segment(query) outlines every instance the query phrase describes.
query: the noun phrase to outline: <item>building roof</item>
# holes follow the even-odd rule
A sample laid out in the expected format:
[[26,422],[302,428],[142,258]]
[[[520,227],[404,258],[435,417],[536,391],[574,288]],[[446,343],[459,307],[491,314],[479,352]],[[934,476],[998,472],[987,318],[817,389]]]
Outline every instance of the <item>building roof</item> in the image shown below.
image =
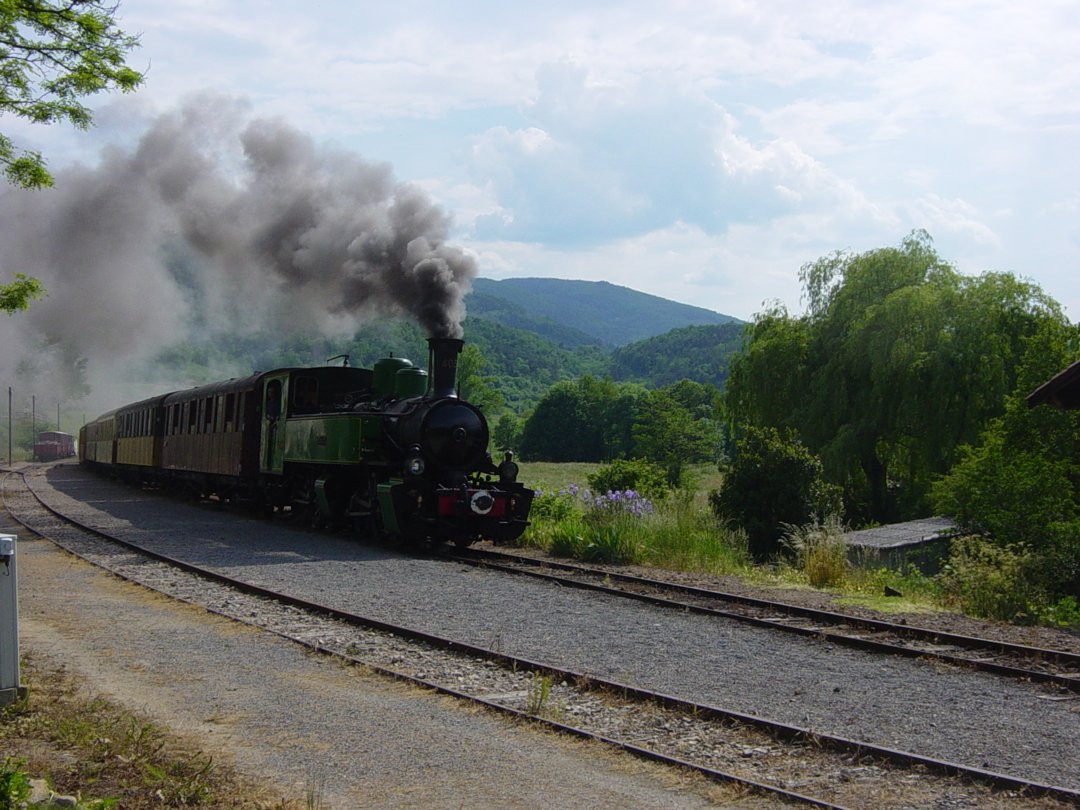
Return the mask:
[[1071,409],[1080,408],[1080,361],[1077,361],[1029,394],[1026,399],[1029,407],[1035,407],[1041,404],[1047,404],[1060,409]]

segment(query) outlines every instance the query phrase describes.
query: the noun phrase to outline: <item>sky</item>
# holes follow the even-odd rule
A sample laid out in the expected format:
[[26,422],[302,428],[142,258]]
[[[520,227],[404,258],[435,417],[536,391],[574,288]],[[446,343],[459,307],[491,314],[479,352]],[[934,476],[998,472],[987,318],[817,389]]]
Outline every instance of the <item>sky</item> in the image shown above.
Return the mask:
[[242,109],[245,119],[282,121],[325,149],[388,168],[398,183],[419,185],[451,219],[450,240],[475,258],[479,275],[490,278],[545,277],[602,280],[748,320],[771,301],[802,312],[799,267],[838,250],[857,252],[896,245],[914,229],[926,229],[941,256],[966,274],[1003,270],[1036,282],[1078,321],[1080,308],[1080,4],[1073,2],[802,0],[688,2],[552,0],[546,3],[314,0],[302,4],[245,0],[119,0],[119,25],[142,39],[128,63],[147,74],[144,86],[132,94],[91,96],[97,124],[89,132],[0,118],[0,131],[47,156],[51,170],[101,166],[115,150],[132,149],[160,117],[182,109]]

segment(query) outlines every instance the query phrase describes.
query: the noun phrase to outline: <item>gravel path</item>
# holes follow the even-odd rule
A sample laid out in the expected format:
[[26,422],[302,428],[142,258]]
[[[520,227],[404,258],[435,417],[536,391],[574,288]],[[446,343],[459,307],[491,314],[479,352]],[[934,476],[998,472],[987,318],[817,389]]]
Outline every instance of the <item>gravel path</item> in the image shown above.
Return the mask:
[[[1040,688],[982,674],[955,671],[904,659],[886,658],[705,617],[680,614],[605,596],[432,560],[419,559],[158,498],[103,482],[65,464],[50,471],[46,477],[56,504],[92,523],[162,551],[317,601],[478,644],[676,695],[844,736],[1080,789],[1080,708],[1077,701],[1056,701]],[[40,478],[35,488],[47,494]]]

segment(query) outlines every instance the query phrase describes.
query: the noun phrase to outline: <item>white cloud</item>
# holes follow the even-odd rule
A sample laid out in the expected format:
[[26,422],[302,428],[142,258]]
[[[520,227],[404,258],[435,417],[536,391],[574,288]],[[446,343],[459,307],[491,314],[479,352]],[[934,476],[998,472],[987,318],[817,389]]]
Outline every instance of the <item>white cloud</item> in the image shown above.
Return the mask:
[[683,300],[726,291],[707,305],[747,317],[746,303],[778,296],[797,306],[797,267],[834,249],[864,250],[896,243],[914,227],[929,228],[942,255],[973,271],[993,267],[1033,277],[1076,312],[1080,309],[1080,236],[1069,201],[1080,184],[1075,148],[1080,124],[1080,6],[1068,0],[1023,4],[994,0],[850,2],[643,2],[554,2],[531,6],[493,2],[385,4],[367,0],[323,0],[311,8],[235,0],[122,0],[122,23],[144,35],[134,66],[150,66],[145,88],[130,98],[94,100],[100,126],[91,136],[58,127],[26,127],[5,119],[2,131],[49,156],[57,168],[70,160],[92,161],[104,141],[130,142],[149,118],[206,87],[248,98],[256,114],[280,116],[314,136],[393,164],[402,179],[420,181],[451,210],[462,234],[481,250],[491,271],[604,278]]

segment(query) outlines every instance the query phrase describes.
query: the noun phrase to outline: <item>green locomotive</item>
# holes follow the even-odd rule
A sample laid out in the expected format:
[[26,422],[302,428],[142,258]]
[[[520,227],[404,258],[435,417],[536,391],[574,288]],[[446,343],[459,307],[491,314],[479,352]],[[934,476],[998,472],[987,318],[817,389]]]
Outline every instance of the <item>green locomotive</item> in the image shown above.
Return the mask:
[[464,546],[478,539],[505,541],[518,537],[526,526],[534,492],[517,481],[517,467],[509,453],[497,466],[488,454],[489,428],[482,412],[456,395],[456,365],[463,341],[449,338],[429,339],[429,373],[402,358],[383,358],[370,369],[336,367],[280,369],[156,397],[117,409],[86,425],[80,433],[80,460],[89,466],[113,470],[129,478],[185,487],[202,495],[253,500],[267,513],[286,510],[307,515],[314,524],[353,525],[361,535],[394,537],[412,541],[450,541]]

